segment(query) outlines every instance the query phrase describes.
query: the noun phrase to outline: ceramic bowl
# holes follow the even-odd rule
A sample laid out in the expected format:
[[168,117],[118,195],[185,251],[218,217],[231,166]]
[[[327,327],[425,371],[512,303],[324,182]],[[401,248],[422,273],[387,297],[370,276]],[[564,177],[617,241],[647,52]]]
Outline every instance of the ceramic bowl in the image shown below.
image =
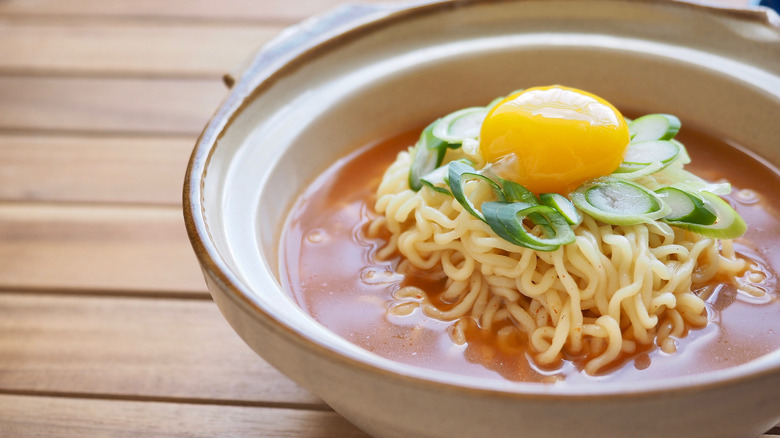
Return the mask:
[[240,336],[268,362],[316,394],[355,425],[377,437],[564,437],[717,437],[757,436],[780,422],[780,351],[726,371],[627,385],[588,386],[498,382],[452,375],[400,364],[368,352],[331,333],[302,311],[279,284],[277,250],[280,228],[295,197],[330,164],[362,144],[413,128],[455,109],[481,103],[523,85],[559,83],[591,91],[622,108],[673,113],[717,136],[732,138],[776,165],[780,164],[780,20],[771,10],[726,10],[673,1],[562,0],[494,1],[454,0],[399,6],[347,6],[295,26],[258,52],[239,77],[197,143],[188,169],[184,197],[186,225],[214,301]]

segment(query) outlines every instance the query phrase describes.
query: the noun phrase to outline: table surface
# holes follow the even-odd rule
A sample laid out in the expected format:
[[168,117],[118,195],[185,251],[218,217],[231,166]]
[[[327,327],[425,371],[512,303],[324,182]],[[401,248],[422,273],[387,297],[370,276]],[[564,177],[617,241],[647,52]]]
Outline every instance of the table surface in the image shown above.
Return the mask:
[[[339,4],[340,0],[304,0],[294,1],[204,0],[0,0],[0,437],[205,436],[365,437],[315,396],[280,374],[248,348],[229,327],[210,298],[186,234],[181,213],[181,190],[186,164],[198,134],[227,92],[220,78],[286,26]],[[780,427],[769,432],[780,436]]]

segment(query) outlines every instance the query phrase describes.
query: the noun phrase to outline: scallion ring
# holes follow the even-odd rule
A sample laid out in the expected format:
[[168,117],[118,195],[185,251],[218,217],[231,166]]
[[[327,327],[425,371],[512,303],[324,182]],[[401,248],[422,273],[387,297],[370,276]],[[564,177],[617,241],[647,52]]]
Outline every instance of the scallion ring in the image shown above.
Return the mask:
[[615,179],[603,179],[586,183],[571,194],[573,204],[580,210],[605,223],[616,225],[632,225],[649,222],[666,216],[671,210],[655,193],[640,185],[627,181]]
[[732,239],[737,238],[743,235],[747,228],[746,224],[737,212],[725,201],[716,195],[706,191],[699,194],[707,205],[717,217],[716,221],[712,224],[706,225],[663,219],[663,221],[673,226],[693,232],[705,237],[721,239]]
[[667,221],[684,222],[702,225],[710,225],[716,222],[717,216],[706,206],[701,198],[694,193],[672,187],[662,187],[654,192],[672,209],[663,219]]
[[681,149],[678,142],[662,140],[655,140],[653,141],[631,142],[624,153],[624,160],[615,172],[616,174],[634,172],[651,165],[659,162],[662,166],[655,171],[659,171],[673,162],[681,155]]
[[562,195],[555,193],[546,193],[540,194],[539,199],[541,204],[549,206],[557,210],[570,225],[579,225],[582,221],[582,216],[569,199]]
[[[496,234],[511,243],[539,251],[555,251],[559,246],[571,243],[575,240],[575,235],[571,227],[567,222],[554,208],[543,205],[537,205],[521,202],[506,203],[502,202],[487,202],[482,205],[482,210],[486,222]],[[536,236],[527,231],[523,222],[525,218],[532,215],[542,218],[544,222],[533,224],[542,226],[544,237]]]
[[488,112],[487,108],[481,107],[472,107],[456,111],[440,119],[434,123],[432,133],[435,137],[445,142],[452,144],[461,144],[467,138],[475,139],[479,137],[480,128],[484,119]]
[[480,220],[485,221],[484,215],[471,201],[465,193],[464,184],[470,180],[478,180],[488,184],[492,190],[497,200],[503,202],[505,199],[500,186],[496,182],[485,176],[477,172],[473,167],[458,161],[449,162],[448,171],[448,183],[452,194],[465,210]]
[[681,126],[681,122],[676,116],[667,114],[650,114],[638,118],[632,121],[628,126],[632,142],[637,142],[659,140],[669,140],[675,137]]
[[408,180],[410,188],[415,191],[419,191],[423,185],[421,178],[433,171],[440,166],[443,161],[446,151],[449,145],[445,142],[432,135],[433,126],[437,123],[435,122],[424,129],[412,152],[412,162],[410,168]]
[[535,205],[539,205],[540,203],[538,198],[529,190],[520,184],[510,180],[500,179],[500,183],[507,202],[524,202]]

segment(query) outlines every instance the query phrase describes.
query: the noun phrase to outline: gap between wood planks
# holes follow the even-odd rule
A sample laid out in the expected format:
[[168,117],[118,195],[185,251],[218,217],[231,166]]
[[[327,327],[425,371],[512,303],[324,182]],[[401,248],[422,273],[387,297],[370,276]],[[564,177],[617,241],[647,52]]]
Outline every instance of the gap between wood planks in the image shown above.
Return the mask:
[[257,401],[234,399],[202,399],[190,397],[175,397],[109,394],[55,391],[18,390],[0,389],[0,395],[7,395],[31,397],[45,397],[90,400],[121,401],[134,401],[199,405],[222,406],[234,406],[281,409],[292,409],[314,411],[333,412],[332,408],[323,403],[301,403],[285,402]]
[[119,289],[88,289],[80,288],[34,287],[14,287],[0,286],[0,294],[14,294],[21,293],[40,296],[61,296],[84,297],[106,297],[115,298],[160,299],[212,301],[212,298],[209,292],[185,291],[165,291],[147,290],[149,291],[129,289],[125,290]]
[[179,436],[210,438],[216,436],[241,437],[323,437],[362,438],[367,436],[333,411],[325,411],[236,406],[194,405],[172,403],[77,399],[0,395],[0,437],[16,438],[22,436],[33,436],[45,438],[68,438],[76,436],[109,436],[114,437]]

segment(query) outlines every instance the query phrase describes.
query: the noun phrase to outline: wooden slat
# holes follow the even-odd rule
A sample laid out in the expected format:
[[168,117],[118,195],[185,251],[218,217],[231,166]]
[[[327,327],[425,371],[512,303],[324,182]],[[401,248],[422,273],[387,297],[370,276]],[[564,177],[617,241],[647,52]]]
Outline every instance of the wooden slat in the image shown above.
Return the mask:
[[210,406],[124,401],[112,401],[0,395],[0,438],[34,437],[39,438],[107,437],[117,438],[158,437],[270,437],[309,438],[322,437],[361,438],[368,436],[334,412],[227,406]]
[[111,23],[88,21],[45,22],[24,20],[0,21],[0,72],[12,72],[40,74],[72,74],[172,77],[208,77],[219,78],[232,67],[240,64],[258,48],[282,29],[278,26],[215,25],[187,25],[142,21]]
[[63,206],[39,204],[13,204],[0,204],[0,289],[96,291],[108,293],[185,294],[207,296],[205,284],[185,231],[181,210],[176,207],[164,207]]
[[[103,18],[156,18],[171,19],[248,21],[267,22],[290,22],[297,21],[315,14],[324,12],[346,2],[345,0],[306,0],[284,1],[226,0],[216,2],[209,0],[116,0],[112,1],[90,0],[39,0],[35,1],[25,0],[5,0],[0,3],[0,15],[15,16],[97,16]],[[391,3],[399,0],[362,0],[361,3]]]
[[97,202],[181,205],[183,179],[189,156],[196,141],[196,136],[173,137],[116,137],[112,136],[68,137],[33,135],[0,134],[0,201],[47,201],[92,203]]
[[72,132],[107,132],[194,135],[200,132],[228,91],[218,79],[158,79],[52,78],[5,76],[0,79],[0,130],[26,131],[37,130]]
[[56,394],[83,394],[157,400],[177,399],[190,401],[289,406],[308,406],[322,410],[326,406],[316,397],[276,371],[249,348],[230,327],[211,300],[198,300],[55,296],[6,293],[0,295],[0,392]]

